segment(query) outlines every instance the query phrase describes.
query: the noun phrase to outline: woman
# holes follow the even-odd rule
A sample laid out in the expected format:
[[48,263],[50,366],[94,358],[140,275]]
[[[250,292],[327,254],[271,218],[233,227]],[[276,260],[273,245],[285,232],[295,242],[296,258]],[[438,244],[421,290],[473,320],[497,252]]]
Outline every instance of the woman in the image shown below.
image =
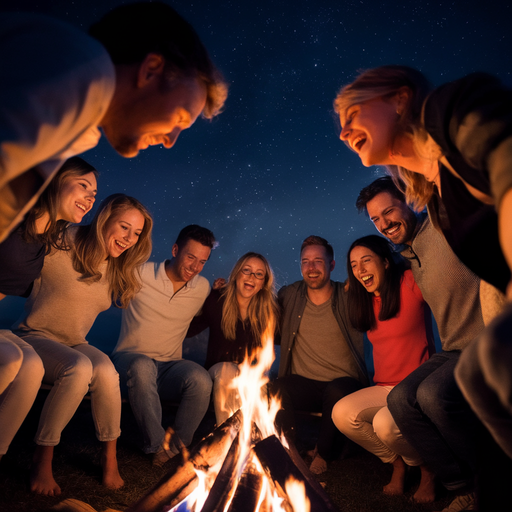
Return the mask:
[[433,477],[423,465],[417,453],[401,436],[386,406],[388,394],[398,383],[427,359],[432,346],[431,330],[426,321],[429,311],[417,286],[410,270],[406,270],[402,262],[395,262],[387,240],[375,234],[355,240],[350,247],[347,260],[348,282],[348,313],[353,326],[358,330],[366,333],[373,348],[374,370],[374,386],[364,388],[349,395],[337,402],[332,411],[332,419],[337,428],[349,438],[380,458],[383,462],[393,464],[392,480],[382,490],[387,494],[403,494],[406,465],[420,466],[422,476],[420,486],[414,497],[421,502],[423,495],[433,493]]
[[[52,247],[57,247],[63,230],[69,222],[79,223],[94,204],[97,186],[97,171],[89,164],[78,157],[73,157],[64,163],[25,220],[0,246],[0,300],[9,295],[28,297],[32,288],[32,283],[40,274],[45,256]],[[44,372],[42,362],[32,347],[8,330],[0,330],[0,424],[0,459],[6,453],[13,438],[31,407],[39,389]]]
[[59,495],[60,489],[53,476],[52,463],[54,446],[59,443],[61,432],[73,415],[86,393],[90,391],[93,416],[97,437],[102,443],[103,484],[110,488],[120,488],[124,483],[118,472],[116,453],[116,441],[120,434],[121,401],[118,375],[108,356],[88,343],[85,338],[99,313],[109,308],[112,303],[125,308],[140,287],[138,268],[150,256],[152,220],[146,209],[137,200],[123,194],[114,194],[105,199],[100,206],[91,224],[70,229],[65,233],[64,242],[67,248],[54,250],[45,259],[44,267],[25,306],[25,314],[14,332],[34,348],[43,361],[45,372],[43,383],[54,384],[44,404],[35,441],[37,445],[31,473],[31,490],[48,495]]
[[247,357],[254,357],[256,349],[260,347],[263,334],[270,328],[273,335],[277,321],[278,311],[274,287],[274,276],[271,268],[265,257],[255,252],[248,252],[237,261],[230,274],[227,284],[221,289],[213,289],[203,306],[201,315],[195,318],[192,322],[187,336],[192,336],[209,327],[210,331],[205,365],[213,381],[213,398],[217,424],[219,425],[232,415],[240,406],[236,391],[231,386],[232,381],[239,373],[238,365]]

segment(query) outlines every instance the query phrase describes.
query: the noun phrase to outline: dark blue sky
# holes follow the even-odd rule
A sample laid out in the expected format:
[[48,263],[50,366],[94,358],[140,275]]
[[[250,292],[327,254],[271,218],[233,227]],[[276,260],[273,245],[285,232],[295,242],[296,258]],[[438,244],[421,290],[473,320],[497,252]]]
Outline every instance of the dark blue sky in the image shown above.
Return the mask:
[[[385,64],[404,64],[419,68],[437,85],[477,70],[493,73],[512,86],[512,7],[502,0],[409,1],[341,0],[245,1],[179,0],[171,3],[196,29],[216,63],[231,85],[225,112],[212,122],[201,120],[181,135],[175,147],[169,150],[158,147],[150,148],[133,160],[119,157],[105,140],[82,156],[100,170],[99,199],[118,191],[138,197],[150,210],[155,219],[153,260],[169,258],[174,239],[182,226],[194,222],[211,228],[220,243],[203,272],[208,279],[227,275],[238,257],[250,249],[265,254],[273,266],[279,286],[299,279],[298,250],[303,239],[312,233],[324,236],[335,246],[337,265],[332,278],[345,280],[345,253],[353,239],[375,231],[367,219],[355,210],[354,203],[360,189],[384,171],[365,168],[338,138],[338,130],[331,107],[337,89],[354,78],[358,70]],[[56,16],[85,29],[119,0],[63,0],[44,2],[18,0],[15,5]]]

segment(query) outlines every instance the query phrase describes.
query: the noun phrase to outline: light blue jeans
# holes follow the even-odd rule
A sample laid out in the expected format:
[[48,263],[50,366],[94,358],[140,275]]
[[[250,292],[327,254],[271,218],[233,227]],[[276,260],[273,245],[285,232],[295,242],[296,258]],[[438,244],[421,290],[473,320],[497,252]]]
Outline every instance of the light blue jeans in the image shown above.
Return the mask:
[[165,362],[157,361],[142,354],[134,353],[116,353],[112,358],[121,380],[121,386],[123,393],[126,389],[130,405],[143,438],[143,452],[148,453],[155,453],[161,448],[165,433],[162,423],[162,411],[161,400],[166,400],[179,402],[178,408],[173,428],[182,443],[186,446],[190,446],[194,434],[209,406],[212,387],[212,381],[208,373],[203,367],[192,361],[180,360]]
[[60,440],[61,432],[73,416],[86,393],[90,391],[92,413],[98,440],[103,442],[116,440],[120,435],[121,399],[119,385],[119,377],[109,357],[103,352],[88,344],[82,344],[71,347],[50,339],[33,335],[23,336],[23,340],[30,344],[41,358],[45,371],[43,382],[53,386],[44,404],[35,438],[36,444],[43,446],[56,446]]
[[0,330],[0,375],[4,390],[0,395],[0,455],[4,455],[7,451],[11,442],[32,406],[40,387],[44,372],[43,364],[40,358],[31,346],[8,330]]

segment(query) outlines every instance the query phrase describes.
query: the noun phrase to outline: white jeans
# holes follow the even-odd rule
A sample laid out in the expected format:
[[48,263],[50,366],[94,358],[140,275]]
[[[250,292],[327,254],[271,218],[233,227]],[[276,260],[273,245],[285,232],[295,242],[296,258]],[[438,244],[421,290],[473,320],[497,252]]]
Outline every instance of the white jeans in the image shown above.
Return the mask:
[[409,466],[417,466],[422,464],[422,460],[417,453],[405,440],[402,436],[387,407],[387,396],[394,386],[380,386],[376,385],[359,390],[345,397],[336,403],[332,412],[332,419],[337,428],[346,436],[381,459],[384,463],[391,463],[400,455]]
[[81,344],[71,347],[49,339],[28,334],[22,338],[33,347],[42,359],[45,370],[43,382],[53,386],[44,404],[35,438],[36,444],[43,446],[56,446],[59,442],[62,431],[74,414],[86,393],[90,391],[92,412],[97,438],[101,441],[111,441],[117,439],[120,433],[121,399],[118,374],[108,356],[97,348],[87,344]]
[[217,425],[221,425],[226,420],[241,407],[241,402],[237,391],[231,387],[233,379],[239,374],[239,368],[236,363],[228,362],[215,363],[208,371],[213,381],[213,401],[215,412]]
[[7,451],[11,442],[33,404],[38,392],[44,372],[42,361],[35,351],[31,346],[8,330],[0,330],[0,389],[4,389],[0,396],[0,455],[4,455]]

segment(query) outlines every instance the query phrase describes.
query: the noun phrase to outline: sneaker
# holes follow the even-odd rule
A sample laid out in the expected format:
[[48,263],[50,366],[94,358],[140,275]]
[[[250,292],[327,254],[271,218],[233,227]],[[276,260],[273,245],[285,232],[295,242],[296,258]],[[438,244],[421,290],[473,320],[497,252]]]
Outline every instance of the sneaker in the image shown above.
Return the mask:
[[442,510],[442,512],[452,512],[473,511],[477,510],[475,497],[475,493],[469,493],[469,494],[457,496],[450,504],[450,505]]

